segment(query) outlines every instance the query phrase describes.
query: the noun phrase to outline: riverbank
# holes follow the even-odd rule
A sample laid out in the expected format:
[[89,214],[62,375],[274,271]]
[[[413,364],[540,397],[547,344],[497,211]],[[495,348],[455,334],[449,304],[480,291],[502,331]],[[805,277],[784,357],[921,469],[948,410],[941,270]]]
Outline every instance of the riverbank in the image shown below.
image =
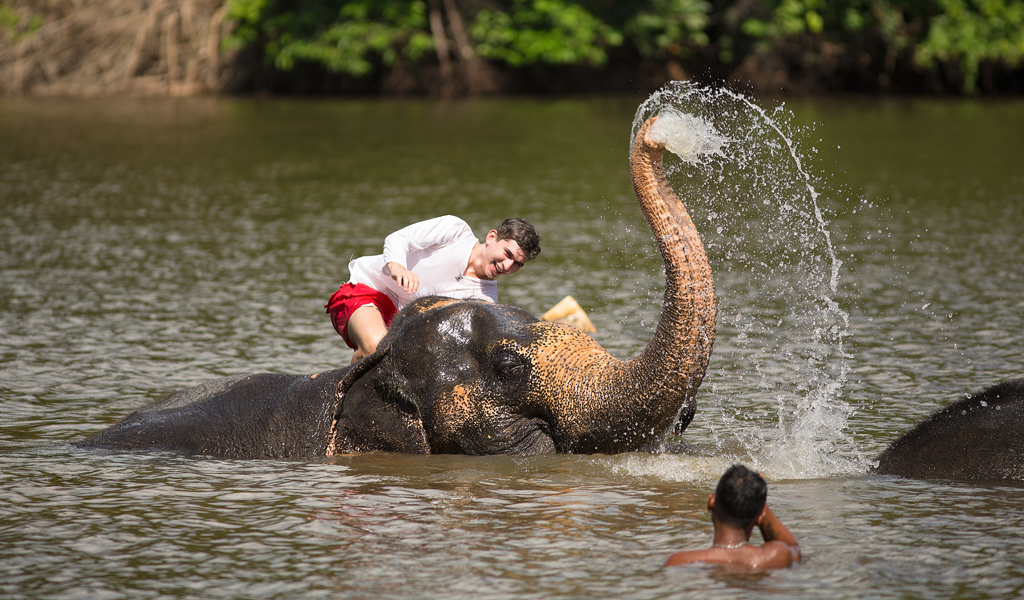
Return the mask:
[[759,94],[808,95],[838,93],[984,95],[1024,94],[1024,28],[1016,26],[1024,16],[1022,0],[996,0],[997,7],[982,15],[969,5],[954,18],[934,6],[914,12],[871,1],[856,13],[848,1],[815,8],[808,4],[792,15],[768,1],[678,4],[628,2],[616,13],[580,2],[523,3],[492,11],[479,2],[446,0],[396,2],[392,14],[372,3],[312,1],[293,10],[281,3],[234,0],[9,0],[0,7],[0,96],[187,96],[232,93],[451,96],[497,94],[648,93],[675,79],[728,85]]
[[155,0],[147,2],[128,2],[124,0],[53,0],[42,6],[37,2],[14,2],[3,7],[6,28],[0,30],[0,95],[66,96],[129,95],[150,96],[188,96],[223,92],[230,90],[236,57],[222,50],[221,45],[231,26],[225,19],[226,9],[222,0]]

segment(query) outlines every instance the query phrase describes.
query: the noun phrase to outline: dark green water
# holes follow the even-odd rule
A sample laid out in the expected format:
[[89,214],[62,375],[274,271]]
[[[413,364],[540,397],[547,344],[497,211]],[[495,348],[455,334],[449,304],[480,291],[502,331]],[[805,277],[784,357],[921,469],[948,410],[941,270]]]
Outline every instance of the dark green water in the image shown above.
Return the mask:
[[[534,221],[544,238],[541,259],[500,283],[501,298],[539,314],[570,293],[587,309],[603,345],[623,359],[643,348],[658,318],[662,264],[630,190],[627,159],[630,127],[641,97],[561,100],[491,100],[446,104],[425,101],[185,100],[0,100],[0,598],[460,598],[917,597],[1010,598],[1024,593],[1024,489],[1014,486],[923,483],[867,475],[870,459],[910,425],[961,394],[1024,373],[1024,102],[829,100],[756,103],[778,127],[735,142],[750,153],[695,177],[675,163],[673,179],[706,240],[720,302],[718,339],[694,424],[662,455],[509,457],[369,456],[305,462],[203,460],[162,455],[112,455],[75,451],[66,443],[99,430],[147,401],[215,377],[262,371],[310,373],[347,364],[350,355],[321,309],[353,256],[379,252],[384,235],[410,222],[446,213],[461,215],[481,235],[508,215]],[[705,501],[722,470],[741,459],[769,476],[770,502],[801,542],[806,562],[795,569],[756,577],[708,568],[660,569],[670,552],[709,541]],[[819,194],[820,222],[806,198],[807,183]],[[750,118],[750,111],[722,116],[728,123]]]

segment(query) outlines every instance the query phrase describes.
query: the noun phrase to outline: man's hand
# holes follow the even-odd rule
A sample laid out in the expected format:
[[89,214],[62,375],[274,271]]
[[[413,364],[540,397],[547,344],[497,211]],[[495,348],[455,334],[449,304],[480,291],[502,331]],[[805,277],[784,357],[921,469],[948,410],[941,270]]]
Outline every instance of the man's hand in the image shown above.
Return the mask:
[[773,542],[781,542],[785,544],[789,554],[789,559],[783,566],[788,566],[791,562],[795,562],[801,560],[801,552],[797,541],[791,532],[781,522],[774,514],[768,506],[766,506],[755,522],[759,529],[765,542],[764,548]]
[[392,277],[406,292],[411,294],[417,291],[419,283],[418,276],[414,273],[408,270],[402,265],[396,262],[390,262],[386,265]]

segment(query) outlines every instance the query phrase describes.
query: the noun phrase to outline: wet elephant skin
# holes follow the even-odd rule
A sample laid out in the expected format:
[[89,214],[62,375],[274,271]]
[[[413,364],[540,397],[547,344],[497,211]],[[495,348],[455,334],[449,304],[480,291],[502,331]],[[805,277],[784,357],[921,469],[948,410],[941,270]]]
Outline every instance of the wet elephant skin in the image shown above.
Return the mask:
[[263,373],[230,377],[212,381],[176,393],[132,413],[113,426],[79,443],[81,447],[129,450],[150,450],[209,455],[224,458],[291,458],[323,455],[336,403],[337,384],[353,367],[308,376]]
[[879,457],[875,473],[919,479],[973,481],[996,480],[1024,480],[1024,377],[1003,382],[966,397],[938,411],[891,444]]

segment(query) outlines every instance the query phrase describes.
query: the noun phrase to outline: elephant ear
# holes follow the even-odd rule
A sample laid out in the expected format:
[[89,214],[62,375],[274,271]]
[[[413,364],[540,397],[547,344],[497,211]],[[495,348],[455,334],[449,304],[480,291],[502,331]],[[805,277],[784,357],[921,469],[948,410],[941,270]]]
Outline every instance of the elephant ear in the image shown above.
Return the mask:
[[338,402],[330,433],[326,454],[331,455],[379,451],[385,451],[415,454],[429,454],[430,450],[418,406],[402,394],[394,393],[395,382],[392,377],[374,378],[374,369],[389,352],[390,344],[387,336],[375,353],[358,362],[338,385],[337,396]]

